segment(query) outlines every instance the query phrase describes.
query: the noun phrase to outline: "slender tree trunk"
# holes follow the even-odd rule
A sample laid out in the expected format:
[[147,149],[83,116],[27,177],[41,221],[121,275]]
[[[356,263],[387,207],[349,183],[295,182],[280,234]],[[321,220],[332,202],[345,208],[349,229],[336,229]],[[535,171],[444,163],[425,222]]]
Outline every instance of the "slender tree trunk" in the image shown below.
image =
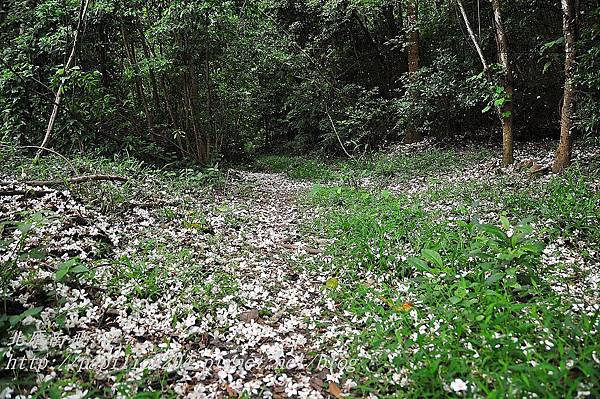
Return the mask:
[[[494,22],[496,35],[498,58],[504,69],[504,75],[502,84],[505,90],[505,97],[506,101],[503,105],[496,108],[503,130],[503,165],[506,166],[513,163],[514,159],[513,152],[514,154],[513,131],[512,127],[513,121],[513,112],[512,97],[513,93],[512,80],[512,71],[508,56],[508,44],[501,17],[499,0],[490,0],[494,11]],[[463,4],[461,0],[455,0],[458,6],[466,27],[469,36],[481,61],[486,77],[491,84],[493,82],[491,71],[470,23]]]
[[208,52],[206,49],[204,68],[205,66],[205,72],[206,98],[206,105],[207,109],[210,132],[206,136],[206,157],[208,162],[210,160],[211,144],[211,139],[214,139],[214,142],[217,143],[217,132],[216,125],[214,119],[213,98],[211,77],[210,62],[208,56]]
[[100,42],[101,43],[97,44],[99,61],[99,67],[101,74],[101,85],[105,90],[109,90],[111,86],[111,79],[110,72],[108,68],[109,63],[108,62],[107,49],[107,44],[109,41],[107,37],[106,27],[104,26],[100,28]]
[[[155,72],[153,67],[149,65],[149,75],[150,81],[153,100],[156,110],[162,110],[159,94],[158,86]],[[141,37],[141,42],[144,54],[144,55],[148,61],[155,56],[149,46],[146,38],[144,29],[139,20],[137,26],[139,33]]]
[[[179,119],[177,109],[172,106],[170,99],[170,94],[167,89],[167,85],[165,84],[164,73],[160,73],[158,82],[162,91],[164,96],[165,104],[167,111],[169,115],[174,128],[180,128]],[[154,52],[150,49],[151,53],[154,57],[156,56]],[[159,46],[159,53],[162,57],[162,52]]]
[[505,101],[503,105],[499,107],[499,116],[501,120],[503,129],[503,158],[502,162],[504,166],[508,166],[514,162],[513,120],[513,85],[512,87],[513,76],[508,53],[508,43],[501,15],[500,0],[491,0],[494,16],[494,20],[498,57],[499,61],[503,68],[503,72],[502,85],[505,91]]
[[196,155],[195,160],[201,164],[205,164],[207,160],[207,150],[205,141],[203,136],[203,132],[199,129],[202,127],[197,115],[198,99],[198,87],[196,69],[191,55],[188,51],[185,57],[187,65],[187,81],[188,103],[191,125],[194,136],[195,151]]
[[134,72],[135,76],[135,83],[138,99],[143,108],[148,129],[152,140],[156,140],[153,116],[149,109],[145,94],[143,83],[140,76],[140,72],[137,64],[137,60],[133,43],[131,43],[128,32],[125,28],[124,23],[121,21],[121,32],[128,60],[128,61]]
[[[409,0],[407,7],[409,35],[408,58],[408,67],[409,79],[412,80],[419,67],[419,33],[417,24],[418,20],[418,7],[417,0]],[[408,144],[420,141],[422,138],[419,132],[415,127],[413,123],[411,122],[408,127],[404,139],[404,143]],[[417,99],[413,95],[412,102],[413,104],[412,108],[414,109],[414,103]]]
[[39,157],[47,146],[51,137],[53,128],[57,117],[63,93],[64,86],[66,79],[66,75],[75,64],[77,49],[83,23],[85,19],[89,3],[89,0],[81,0],[80,5],[78,21],[74,36],[72,48],[66,64],[65,63],[64,72],[65,78],[61,79],[61,82],[55,96],[55,99],[53,107],[42,144],[40,145],[41,149],[37,153],[36,158]]
[[573,78],[575,71],[576,49],[577,17],[576,0],[562,0],[563,22],[563,32],[565,40],[565,82],[561,115],[561,130],[559,146],[556,153],[556,157],[552,169],[556,174],[561,172],[570,165],[571,159],[573,136],[573,112],[575,99]]

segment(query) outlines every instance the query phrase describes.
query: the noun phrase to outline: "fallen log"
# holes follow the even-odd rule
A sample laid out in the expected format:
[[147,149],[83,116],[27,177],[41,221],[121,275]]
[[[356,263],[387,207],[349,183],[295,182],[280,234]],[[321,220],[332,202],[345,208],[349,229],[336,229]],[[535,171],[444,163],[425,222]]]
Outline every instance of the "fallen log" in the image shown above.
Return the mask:
[[120,176],[108,175],[103,175],[100,174],[96,175],[91,175],[75,177],[66,179],[56,180],[38,180],[15,182],[0,182],[0,186],[17,185],[24,185],[32,187],[53,186],[63,185],[68,184],[74,184],[87,182],[94,181],[115,181],[126,182],[128,179]]
[[31,198],[32,197],[41,197],[56,191],[48,190],[3,190],[5,191],[0,191],[0,197],[7,196],[23,196]]

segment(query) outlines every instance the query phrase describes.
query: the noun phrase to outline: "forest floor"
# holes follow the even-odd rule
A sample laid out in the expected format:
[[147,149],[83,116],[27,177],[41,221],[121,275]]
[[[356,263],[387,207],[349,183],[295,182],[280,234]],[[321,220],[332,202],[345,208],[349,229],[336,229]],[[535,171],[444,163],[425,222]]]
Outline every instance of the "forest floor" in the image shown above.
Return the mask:
[[[521,146],[515,167],[500,168],[493,151],[475,145],[451,149],[423,143],[359,159],[324,162],[304,157],[267,156],[245,170],[164,170],[145,166],[130,159],[75,159],[70,166],[52,156],[38,161],[6,154],[0,178],[12,188],[28,190],[27,195],[0,197],[2,284],[4,313],[0,318],[0,398],[23,394],[41,398],[131,397],[271,397],[275,398],[366,397],[600,397],[599,283],[600,279],[600,152],[596,143],[578,147],[573,168],[563,176],[549,175],[545,169],[552,156],[552,143],[533,143]],[[127,182],[83,183],[60,188],[27,188],[18,181],[73,175],[72,168],[81,173],[107,173],[129,177]]]

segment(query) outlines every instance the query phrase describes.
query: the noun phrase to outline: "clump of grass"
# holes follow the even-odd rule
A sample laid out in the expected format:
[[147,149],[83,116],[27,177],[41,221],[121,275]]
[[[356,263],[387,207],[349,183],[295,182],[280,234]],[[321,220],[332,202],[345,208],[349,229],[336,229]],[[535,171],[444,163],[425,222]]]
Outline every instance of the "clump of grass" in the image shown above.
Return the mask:
[[291,178],[299,180],[319,181],[324,182],[336,180],[340,175],[327,164],[323,162],[305,157],[295,156],[272,155],[261,157],[257,162],[259,167],[278,173],[284,173]]

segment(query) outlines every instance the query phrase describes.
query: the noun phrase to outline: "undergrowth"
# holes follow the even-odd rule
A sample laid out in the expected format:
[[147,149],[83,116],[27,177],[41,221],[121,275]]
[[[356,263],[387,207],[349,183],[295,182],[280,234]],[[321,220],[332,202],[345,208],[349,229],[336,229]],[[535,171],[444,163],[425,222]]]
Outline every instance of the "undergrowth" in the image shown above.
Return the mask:
[[[376,190],[366,191],[346,186],[334,187],[315,186],[308,201],[325,212],[316,224],[316,230],[334,240],[327,253],[333,258],[332,273],[340,281],[330,295],[341,308],[363,322],[359,334],[352,339],[350,356],[356,360],[356,367],[345,376],[358,382],[357,397],[376,392],[381,397],[445,397],[451,392],[487,397],[574,397],[583,392],[598,397],[598,357],[600,346],[597,335],[600,325],[597,308],[588,307],[576,312],[572,299],[558,294],[551,288],[561,280],[541,261],[545,245],[558,237],[598,243],[600,194],[589,188],[591,177],[574,170],[561,177],[554,177],[547,182],[533,181],[516,190],[508,190],[504,180],[489,184],[443,185],[413,196]],[[451,382],[466,382],[467,391],[453,389]]]

